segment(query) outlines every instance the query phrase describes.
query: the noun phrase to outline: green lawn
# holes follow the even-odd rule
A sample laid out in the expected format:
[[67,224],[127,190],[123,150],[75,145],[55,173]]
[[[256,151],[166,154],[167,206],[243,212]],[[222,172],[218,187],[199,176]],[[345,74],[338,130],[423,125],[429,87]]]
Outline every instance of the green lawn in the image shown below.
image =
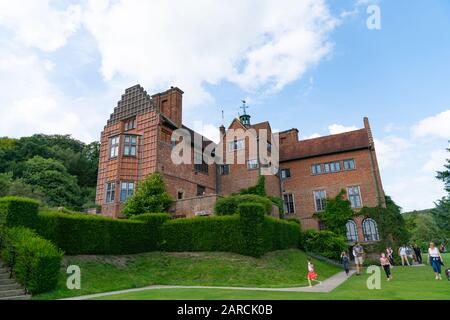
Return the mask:
[[[313,300],[379,300],[377,299],[388,300],[413,299],[424,300],[450,299],[450,282],[445,279],[441,281],[436,281],[430,266],[422,267],[394,267],[393,272],[394,281],[386,282],[383,273],[381,290],[371,290],[367,289],[366,282],[368,275],[358,276],[353,276],[347,281],[330,293],[298,293],[266,291],[246,291],[211,289],[171,289],[151,290],[126,294],[115,295],[101,298],[101,299],[130,300],[163,299],[171,300],[182,299],[197,299],[204,300],[227,299],[245,299],[249,300],[272,299],[281,299],[286,300],[290,299]],[[450,254],[446,254],[444,258],[446,262],[450,262]]]
[[[40,295],[34,296],[34,299],[53,299],[133,288],[144,287],[150,285],[195,285],[228,286],[277,287],[284,287],[307,286],[306,276],[307,272],[306,255],[300,250],[285,250],[270,253],[258,259],[230,253],[166,253],[156,252],[136,255],[122,256],[76,256],[64,258],[64,266],[61,271],[58,287],[55,291]],[[81,290],[70,291],[66,287],[67,275],[65,271],[68,265],[78,265],[81,269]],[[321,280],[329,277],[342,269],[319,261],[313,261]],[[189,291],[181,291],[182,295],[178,298],[184,298],[186,293],[191,298],[202,292],[191,296]],[[177,291],[166,291],[170,294],[176,294]],[[158,296],[163,292],[152,292]]]

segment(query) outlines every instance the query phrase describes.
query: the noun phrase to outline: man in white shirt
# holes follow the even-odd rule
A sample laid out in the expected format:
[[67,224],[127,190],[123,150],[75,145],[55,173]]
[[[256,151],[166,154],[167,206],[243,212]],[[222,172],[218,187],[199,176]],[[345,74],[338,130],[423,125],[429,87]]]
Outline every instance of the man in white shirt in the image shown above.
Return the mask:
[[360,275],[363,264],[363,260],[364,250],[362,246],[358,243],[356,243],[356,244],[353,248],[353,254],[355,261],[357,271],[357,275]]

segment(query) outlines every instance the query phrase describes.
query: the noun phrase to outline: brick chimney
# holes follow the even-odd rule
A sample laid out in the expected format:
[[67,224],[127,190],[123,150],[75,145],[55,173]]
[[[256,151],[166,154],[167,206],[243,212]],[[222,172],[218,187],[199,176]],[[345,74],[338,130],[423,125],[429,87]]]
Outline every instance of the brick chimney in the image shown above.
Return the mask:
[[298,133],[299,135],[299,130],[295,128],[292,128],[292,129],[280,132],[279,135],[280,140],[280,144],[291,144],[297,142],[299,138]]
[[152,98],[154,105],[158,111],[169,119],[179,128],[182,126],[182,100],[184,92],[180,89],[176,87],[171,87],[170,89],[164,92],[153,95]]
[[364,127],[366,130],[368,135],[369,143],[372,147],[374,146],[374,142],[372,133],[368,117],[364,117]]

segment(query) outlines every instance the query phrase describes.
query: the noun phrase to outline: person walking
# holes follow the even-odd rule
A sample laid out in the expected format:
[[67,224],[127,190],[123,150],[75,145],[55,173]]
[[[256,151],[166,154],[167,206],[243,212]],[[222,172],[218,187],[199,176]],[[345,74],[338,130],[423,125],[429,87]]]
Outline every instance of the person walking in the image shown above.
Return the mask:
[[394,252],[392,248],[390,247],[389,246],[386,250],[386,254],[390,262],[392,268],[394,265],[394,261],[393,252]]
[[441,265],[443,265],[443,261],[442,256],[439,250],[435,245],[433,242],[431,242],[428,251],[428,261],[432,268],[435,274],[435,279],[438,280],[442,280],[441,273]]
[[307,257],[307,261],[308,271],[307,277],[309,285],[309,287],[312,287],[312,285],[311,281],[314,281],[321,285],[321,281],[317,280],[318,275],[317,274],[314,270],[314,266],[311,261],[311,257]]
[[344,271],[345,271],[347,276],[349,275],[349,257],[347,253],[347,251],[346,253],[345,251],[341,253],[341,258],[343,263]]
[[413,247],[414,252],[416,256],[418,264],[422,264],[423,262],[421,254],[421,250],[419,246],[416,245],[418,244],[414,244]]
[[363,266],[363,262],[364,250],[362,246],[358,243],[356,243],[356,244],[353,248],[353,254],[355,261],[357,271],[357,275],[360,275]]
[[399,248],[398,253],[401,259],[402,266],[405,266],[405,262],[409,267],[410,265],[407,255],[407,248],[405,244],[404,244]]
[[391,281],[392,279],[391,269],[391,265],[389,259],[384,252],[383,254],[382,252],[380,259],[380,263],[385,272],[385,273],[387,277],[387,281]]

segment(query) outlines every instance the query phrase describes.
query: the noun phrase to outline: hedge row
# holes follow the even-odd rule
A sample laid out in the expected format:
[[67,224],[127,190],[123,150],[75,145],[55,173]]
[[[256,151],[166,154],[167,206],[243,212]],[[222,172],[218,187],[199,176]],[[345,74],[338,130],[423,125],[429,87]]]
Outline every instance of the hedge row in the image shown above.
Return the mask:
[[50,240],[70,255],[87,254],[129,254],[145,252],[157,250],[159,242],[160,236],[158,231],[159,227],[168,217],[163,218],[160,214],[150,219],[146,214],[146,222],[135,220],[120,220],[97,216],[77,214],[65,214],[54,212],[47,212],[39,215],[39,222],[36,228],[37,232],[45,238]]
[[217,200],[214,207],[214,212],[218,215],[222,216],[223,215],[231,215],[239,213],[238,208],[239,204],[247,202],[254,203],[262,204],[264,208],[264,212],[269,216],[272,212],[272,202],[269,198],[261,196],[250,194],[244,194],[242,195],[231,195]]
[[20,226],[31,227],[35,226],[37,222],[37,218],[39,207],[39,203],[36,201],[31,199],[19,197],[4,197],[0,199],[0,225],[7,227],[13,227]]
[[1,256],[6,265],[11,268],[18,282],[28,289],[28,291],[34,294],[40,293],[52,290],[56,287],[62,258],[63,252],[59,249],[51,242],[40,237],[36,233],[29,229],[22,227],[14,228],[3,228],[0,235],[1,247]]
[[163,242],[162,248],[167,251],[175,252],[184,251],[214,251],[231,252],[258,257],[269,251],[291,248],[295,248],[298,246],[300,230],[298,224],[278,220],[264,215],[264,207],[260,204],[248,203],[244,203],[239,206],[239,214],[234,215],[207,217],[199,217],[188,219],[181,219],[168,221],[162,226],[161,231]]
[[337,260],[340,258],[340,254],[348,249],[348,245],[346,241],[343,237],[339,236],[332,232],[324,230],[319,232],[313,229],[309,229],[302,233],[302,238],[303,248],[305,251],[314,253],[328,258]]

